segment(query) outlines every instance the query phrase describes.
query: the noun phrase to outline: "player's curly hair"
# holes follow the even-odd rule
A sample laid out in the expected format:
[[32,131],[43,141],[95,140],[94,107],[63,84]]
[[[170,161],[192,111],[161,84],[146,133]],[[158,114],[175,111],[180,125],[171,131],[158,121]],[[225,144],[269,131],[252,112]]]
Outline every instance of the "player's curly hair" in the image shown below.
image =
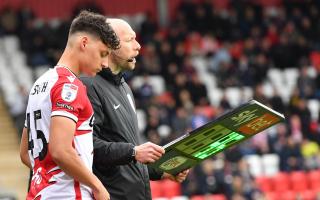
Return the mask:
[[101,39],[101,41],[105,44],[110,48],[114,50],[120,48],[120,41],[113,29],[107,21],[106,17],[97,13],[95,13],[88,11],[84,10],[79,13],[79,14],[72,22],[70,27],[69,34],[70,35],[71,35],[77,32],[86,32],[95,36]]

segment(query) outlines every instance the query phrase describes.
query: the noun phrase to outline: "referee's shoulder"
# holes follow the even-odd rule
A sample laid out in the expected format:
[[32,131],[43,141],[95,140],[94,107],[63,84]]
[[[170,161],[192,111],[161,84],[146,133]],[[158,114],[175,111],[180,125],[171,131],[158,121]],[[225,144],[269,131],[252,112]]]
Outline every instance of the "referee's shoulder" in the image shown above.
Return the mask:
[[79,78],[85,86],[90,87],[92,87],[93,86],[95,81],[94,82],[94,77],[90,77],[85,75],[81,75]]

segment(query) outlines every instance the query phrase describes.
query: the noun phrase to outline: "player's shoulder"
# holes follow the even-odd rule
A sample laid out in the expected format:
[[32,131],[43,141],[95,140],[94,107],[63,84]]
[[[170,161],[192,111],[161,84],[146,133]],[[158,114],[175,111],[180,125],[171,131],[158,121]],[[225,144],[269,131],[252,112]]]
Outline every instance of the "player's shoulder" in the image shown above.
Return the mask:
[[71,85],[75,85],[79,87],[83,87],[83,86],[82,82],[78,79],[76,75],[72,73],[69,69],[62,67],[56,67],[55,69],[58,75],[58,79],[57,83],[60,85],[65,84]]
[[85,94],[85,87],[75,74],[74,74],[68,69],[61,67],[56,67],[55,69],[58,75],[58,79],[55,85],[52,90],[52,92],[57,92],[61,93],[61,96],[63,100],[67,102],[71,102],[77,99]]

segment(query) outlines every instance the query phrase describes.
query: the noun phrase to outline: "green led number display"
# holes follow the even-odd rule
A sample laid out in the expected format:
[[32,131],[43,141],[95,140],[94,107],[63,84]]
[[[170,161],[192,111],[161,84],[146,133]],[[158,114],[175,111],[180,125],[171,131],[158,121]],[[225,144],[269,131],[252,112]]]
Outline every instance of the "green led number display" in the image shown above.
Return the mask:
[[201,159],[205,159],[215,153],[227,148],[232,145],[232,144],[241,140],[245,138],[245,136],[235,132],[233,132],[225,136],[218,141],[216,141],[211,144],[204,149],[193,154],[192,155],[197,158]]
[[220,151],[245,138],[246,137],[219,124],[214,126],[206,128],[202,130],[198,134],[193,137],[191,137],[187,140],[180,144],[175,147],[178,150],[194,158],[201,159],[205,159],[210,156]]

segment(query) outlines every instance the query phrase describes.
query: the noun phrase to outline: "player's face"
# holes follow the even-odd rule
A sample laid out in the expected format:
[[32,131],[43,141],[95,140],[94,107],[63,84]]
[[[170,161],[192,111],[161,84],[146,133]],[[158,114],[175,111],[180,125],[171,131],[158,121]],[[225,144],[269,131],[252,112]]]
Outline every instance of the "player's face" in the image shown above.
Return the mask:
[[124,28],[121,32],[117,34],[120,40],[120,49],[119,49],[113,52],[115,53],[110,55],[113,57],[110,57],[115,64],[123,70],[132,70],[135,68],[136,58],[138,55],[141,48],[140,44],[137,42],[136,38],[136,34],[132,29],[132,28],[128,26],[128,27]]
[[108,65],[109,48],[100,40],[99,39],[91,38],[91,41],[88,42],[86,48],[86,53],[83,58],[84,62],[84,67],[82,70],[82,72],[89,76],[94,76],[105,67]]

